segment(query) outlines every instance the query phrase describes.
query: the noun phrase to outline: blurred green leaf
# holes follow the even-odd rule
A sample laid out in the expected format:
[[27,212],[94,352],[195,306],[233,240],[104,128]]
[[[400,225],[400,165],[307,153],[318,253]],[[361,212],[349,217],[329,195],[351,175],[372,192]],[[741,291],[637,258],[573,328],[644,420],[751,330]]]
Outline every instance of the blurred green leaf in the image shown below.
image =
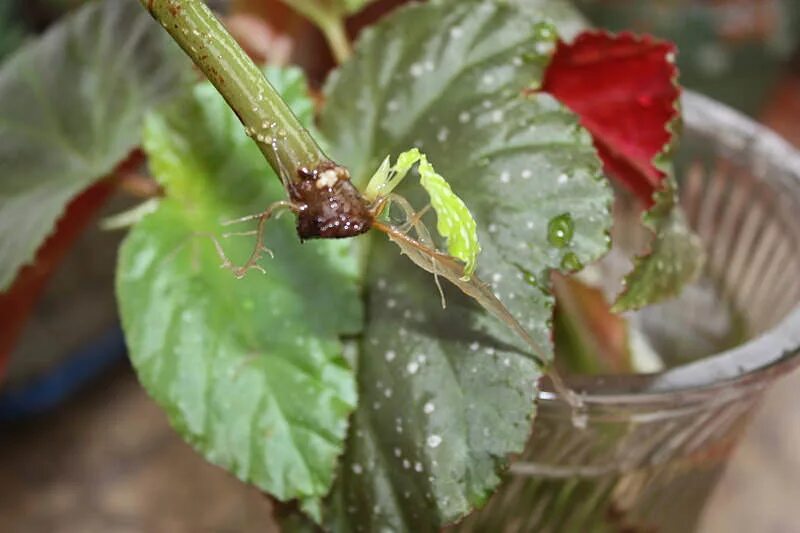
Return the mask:
[[68,202],[81,191],[110,172],[140,141],[142,119],[146,110],[174,94],[190,72],[185,59],[135,0],[117,0],[90,4],[63,20],[40,38],[24,46],[0,68],[0,251],[0,290],[7,288],[20,267],[32,259],[36,250],[50,232]]
[[[158,209],[135,227],[122,246],[117,281],[121,315],[133,363],[144,386],[168,414],[173,426],[207,458],[282,500],[322,497],[330,488],[337,458],[342,451],[348,417],[356,404],[355,375],[345,359],[339,336],[358,333],[363,321],[356,279],[356,256],[353,241],[318,241],[299,244],[290,217],[269,223],[265,243],[275,250],[275,260],[261,261],[268,274],[252,273],[239,281],[221,265],[208,234],[219,234],[222,221],[259,211],[285,195],[282,186],[223,99],[209,84],[202,84],[188,98],[147,119],[145,145],[155,175],[168,192]],[[268,78],[307,125],[310,103],[300,71],[271,69]],[[254,238],[234,237],[221,241],[233,261],[244,260],[252,249]]]
[[18,46],[23,40],[27,33],[27,29],[16,12],[14,3],[10,2],[0,3],[0,61],[4,58]]
[[556,311],[554,317],[554,332],[557,369],[567,374],[619,374],[630,373],[634,371],[630,342],[629,323],[622,316],[612,313],[602,290],[587,284],[575,277],[556,275],[553,279],[553,287],[557,301]]
[[346,13],[350,14],[355,13],[359,11],[369,4],[376,0],[338,0],[337,4],[338,3],[342,5]]

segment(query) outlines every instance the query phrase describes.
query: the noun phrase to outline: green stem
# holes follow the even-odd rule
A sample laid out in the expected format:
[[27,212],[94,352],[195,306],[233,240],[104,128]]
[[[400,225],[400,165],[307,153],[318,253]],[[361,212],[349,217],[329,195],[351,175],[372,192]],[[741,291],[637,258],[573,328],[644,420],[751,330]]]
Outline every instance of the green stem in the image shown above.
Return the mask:
[[340,64],[346,61],[352,53],[349,40],[346,34],[343,22],[343,14],[334,8],[323,4],[317,0],[284,0],[285,3],[310,20],[322,31],[334,55],[336,61]]
[[306,129],[300,123],[277,92],[269,83],[262,72],[246,54],[202,0],[139,0],[168,32],[223,96],[242,122],[247,132],[256,142],[269,163],[285,183],[298,181],[297,170],[301,168],[314,169],[328,159]]
[[333,53],[335,59],[338,64],[341,64],[348,60],[352,52],[349,40],[346,34],[344,25],[341,18],[336,17],[331,19],[323,24],[321,22],[320,27]]

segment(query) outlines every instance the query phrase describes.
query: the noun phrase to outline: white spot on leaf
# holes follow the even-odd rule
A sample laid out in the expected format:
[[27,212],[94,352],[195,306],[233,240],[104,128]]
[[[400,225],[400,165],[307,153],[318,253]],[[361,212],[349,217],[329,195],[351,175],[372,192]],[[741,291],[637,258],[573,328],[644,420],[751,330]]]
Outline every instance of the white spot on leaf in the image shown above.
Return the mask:
[[428,437],[426,443],[427,441],[427,445],[431,448],[437,448],[442,442],[442,438],[438,435],[433,434]]

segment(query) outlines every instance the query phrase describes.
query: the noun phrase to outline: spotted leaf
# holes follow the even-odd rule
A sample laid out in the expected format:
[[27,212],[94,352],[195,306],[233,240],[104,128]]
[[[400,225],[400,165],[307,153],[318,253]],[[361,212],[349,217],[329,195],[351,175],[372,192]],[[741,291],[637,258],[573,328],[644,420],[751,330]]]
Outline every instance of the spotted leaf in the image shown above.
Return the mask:
[[[339,476],[322,512],[332,530],[432,531],[483,504],[497,485],[510,454],[521,451],[531,429],[537,380],[550,354],[552,299],[547,282],[550,270],[566,263],[588,263],[606,251],[610,194],[590,137],[573,113],[547,94],[525,95],[525,89],[540,83],[557,39],[552,24],[513,3],[489,0],[464,0],[408,5],[362,33],[352,60],[333,73],[327,85],[321,127],[337,160],[348,166],[356,183],[364,185],[388,154],[397,154],[413,145],[423,151],[473,214],[482,248],[476,271],[543,349],[535,355],[511,331],[451,285],[444,286],[448,309],[441,309],[432,277],[398,254],[397,248],[380,235],[373,237],[365,276],[367,319],[358,357],[359,406],[354,416]],[[415,180],[407,179],[396,190],[418,207],[429,201]],[[561,217],[572,230],[555,246],[549,239],[551,220]],[[433,227],[433,212],[423,220]]]

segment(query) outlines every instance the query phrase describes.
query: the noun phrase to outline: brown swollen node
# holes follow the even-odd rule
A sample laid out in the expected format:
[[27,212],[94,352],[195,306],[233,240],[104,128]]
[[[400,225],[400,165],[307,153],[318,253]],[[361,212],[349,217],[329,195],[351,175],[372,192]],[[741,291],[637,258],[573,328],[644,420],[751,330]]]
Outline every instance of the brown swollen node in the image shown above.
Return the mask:
[[332,162],[328,161],[318,165],[315,169],[299,168],[298,173],[298,180],[289,184],[288,191],[297,214],[297,233],[302,240],[317,238],[345,238],[357,236],[370,230],[374,221],[374,216],[366,201],[350,180],[348,170]]

